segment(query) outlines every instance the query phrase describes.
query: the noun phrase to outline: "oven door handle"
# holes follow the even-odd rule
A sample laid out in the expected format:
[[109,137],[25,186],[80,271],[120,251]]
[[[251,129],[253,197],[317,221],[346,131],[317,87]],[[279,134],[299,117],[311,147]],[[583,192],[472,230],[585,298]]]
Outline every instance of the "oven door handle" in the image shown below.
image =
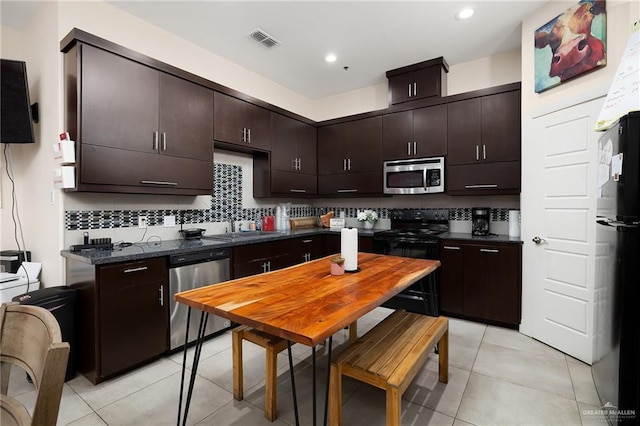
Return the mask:
[[424,189],[427,190],[428,190],[427,173],[428,168],[426,166],[423,170],[423,179]]

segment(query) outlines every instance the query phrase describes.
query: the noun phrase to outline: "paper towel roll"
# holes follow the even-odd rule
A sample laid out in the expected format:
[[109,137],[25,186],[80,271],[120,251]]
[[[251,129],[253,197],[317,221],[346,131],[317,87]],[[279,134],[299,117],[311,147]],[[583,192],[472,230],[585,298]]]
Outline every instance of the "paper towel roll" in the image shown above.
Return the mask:
[[509,237],[520,237],[520,210],[509,210]]
[[345,258],[344,266],[346,271],[352,272],[357,270],[358,266],[358,232],[356,228],[343,228],[341,231],[341,257]]

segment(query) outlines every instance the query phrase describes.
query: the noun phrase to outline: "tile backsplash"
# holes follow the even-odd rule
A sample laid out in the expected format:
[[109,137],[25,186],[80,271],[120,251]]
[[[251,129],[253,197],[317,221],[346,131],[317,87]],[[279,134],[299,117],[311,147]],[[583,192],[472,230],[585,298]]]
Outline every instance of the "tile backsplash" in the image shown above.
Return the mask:
[[[182,220],[186,224],[204,224],[240,221],[258,221],[262,216],[275,215],[276,205],[243,208],[243,167],[238,165],[221,163],[214,163],[214,192],[209,207],[200,209],[194,208],[164,208],[152,209],[147,206],[143,209],[119,210],[98,209],[94,210],[66,210],[64,218],[65,231],[73,231],[127,228],[138,228],[138,216],[146,216],[148,227],[162,226],[164,216],[174,216],[178,227]],[[390,207],[365,206],[354,207],[344,206],[344,199],[337,208],[325,200],[326,206],[314,206],[292,203],[290,217],[316,217],[332,210],[338,215],[343,211],[347,219],[356,217],[358,212],[364,209],[371,209],[377,212],[379,217],[388,223]],[[465,230],[471,219],[471,208],[452,207],[450,211],[450,219],[452,230]],[[491,208],[491,220],[500,234],[503,226],[508,226],[508,208]]]

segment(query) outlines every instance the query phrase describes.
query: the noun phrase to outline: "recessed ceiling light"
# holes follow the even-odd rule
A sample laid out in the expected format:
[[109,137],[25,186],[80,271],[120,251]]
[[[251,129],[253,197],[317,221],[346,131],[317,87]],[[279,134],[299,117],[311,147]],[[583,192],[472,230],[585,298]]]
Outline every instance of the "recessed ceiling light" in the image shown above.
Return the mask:
[[469,18],[474,15],[474,10],[470,8],[465,8],[456,14],[456,19],[460,20],[464,20]]
[[337,60],[337,56],[335,54],[331,53],[326,55],[325,60],[330,63],[332,63],[336,61]]

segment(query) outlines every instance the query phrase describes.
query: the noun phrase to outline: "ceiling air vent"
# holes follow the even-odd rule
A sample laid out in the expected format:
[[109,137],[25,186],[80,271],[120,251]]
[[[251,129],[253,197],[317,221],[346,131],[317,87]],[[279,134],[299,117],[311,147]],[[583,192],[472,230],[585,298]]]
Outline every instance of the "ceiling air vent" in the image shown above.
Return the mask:
[[269,48],[272,48],[282,43],[276,39],[272,36],[266,32],[260,29],[256,29],[250,33],[250,37],[261,44]]

